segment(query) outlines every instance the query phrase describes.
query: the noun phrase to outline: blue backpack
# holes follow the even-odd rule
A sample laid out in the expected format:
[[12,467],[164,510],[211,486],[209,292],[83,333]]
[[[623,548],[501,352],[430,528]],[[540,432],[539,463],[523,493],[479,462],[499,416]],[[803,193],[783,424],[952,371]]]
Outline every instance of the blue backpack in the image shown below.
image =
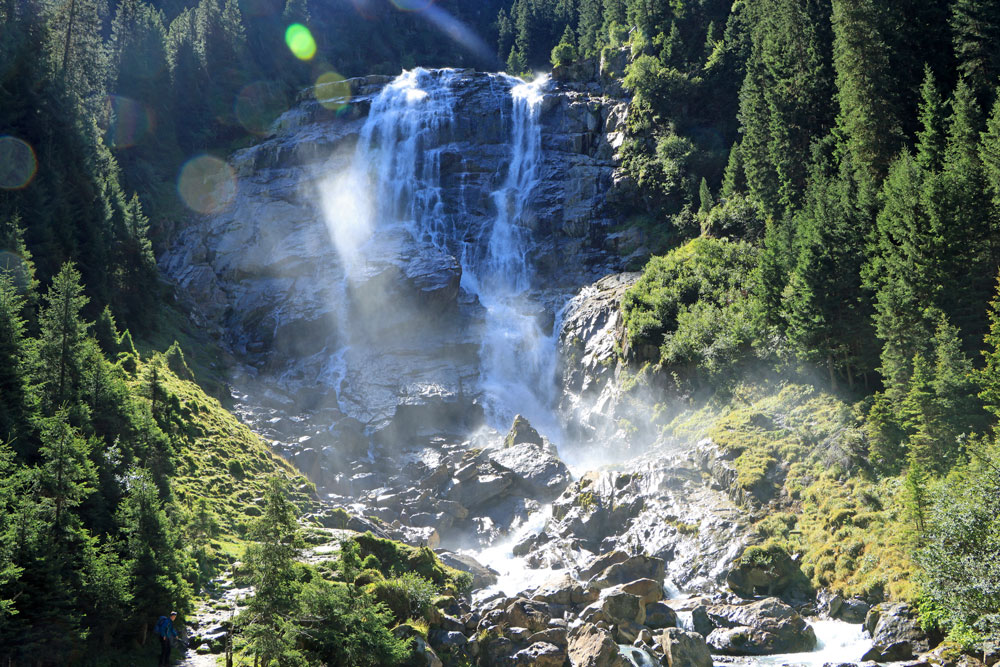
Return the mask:
[[161,637],[165,637],[168,633],[168,629],[169,619],[165,616],[160,616],[154,628],[154,632]]

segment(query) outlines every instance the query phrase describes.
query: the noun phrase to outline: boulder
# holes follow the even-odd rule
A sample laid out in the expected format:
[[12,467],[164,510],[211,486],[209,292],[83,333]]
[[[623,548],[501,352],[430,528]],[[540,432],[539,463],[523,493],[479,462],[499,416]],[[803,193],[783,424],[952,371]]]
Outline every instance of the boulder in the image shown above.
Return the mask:
[[473,581],[472,585],[474,589],[483,588],[493,585],[497,582],[498,573],[494,570],[481,564],[472,557],[467,555],[444,550],[437,550],[436,553],[443,564],[458,570],[473,574]]
[[898,641],[884,646],[876,645],[869,649],[862,657],[862,661],[889,662],[895,662],[907,660],[913,657],[913,652],[912,647],[909,642],[903,641]]
[[654,602],[646,606],[645,611],[646,612],[645,625],[652,629],[657,630],[675,627],[677,626],[677,615],[668,605],[662,602]]
[[505,616],[505,622],[508,627],[523,627],[532,632],[538,632],[547,628],[552,615],[548,605],[542,602],[522,598],[516,600],[507,606],[504,612]]
[[715,652],[731,655],[763,655],[777,653],[788,653],[812,651],[816,645],[816,637],[814,631],[796,611],[776,598],[768,598],[746,605],[721,605],[708,608],[707,613],[716,628],[708,635],[707,642]]
[[566,659],[566,649],[546,642],[536,642],[514,654],[508,664],[514,667],[562,667]]
[[535,428],[522,415],[518,414],[514,419],[511,427],[504,440],[503,444],[504,448],[509,448],[526,443],[535,445],[539,447],[543,447],[543,440]]
[[664,655],[664,662],[669,667],[712,667],[713,663],[709,648],[705,640],[700,634],[683,630],[678,628],[671,628],[657,637],[657,643]]
[[864,624],[866,629],[872,637],[874,644],[881,650],[895,643],[902,641],[909,643],[913,654],[925,652],[930,649],[930,641],[927,635],[921,628],[915,610],[906,603],[881,603],[870,609],[865,619]]
[[645,608],[639,596],[624,592],[613,592],[603,598],[601,602],[604,615],[610,623],[619,624],[626,621],[630,621],[642,624],[646,618]]
[[864,622],[871,607],[868,603],[861,599],[857,598],[850,598],[842,601],[836,613],[830,615],[833,617],[848,623],[859,624]]
[[640,579],[628,583],[621,586],[621,590],[627,593],[639,596],[643,606],[662,600],[663,596],[663,585],[651,579]]
[[808,589],[809,585],[798,564],[784,549],[776,545],[765,547],[755,545],[746,548],[743,553],[733,564],[726,577],[727,586],[738,595],[749,598],[759,595],[782,595]]
[[533,443],[521,443],[490,452],[492,462],[515,475],[514,487],[521,493],[529,497],[544,500],[551,500],[559,496],[570,482],[570,473],[564,463],[555,456],[543,450],[540,445]]
[[574,579],[568,575],[549,580],[534,592],[531,599],[552,604],[571,605],[590,604],[599,598],[598,590]]
[[590,563],[583,569],[579,572],[581,579],[590,579],[614,564],[620,563],[628,560],[629,556],[627,552],[620,550],[615,550],[599,556]]
[[447,492],[447,499],[454,501],[467,508],[475,508],[505,492],[514,483],[514,477],[511,473],[499,474],[478,475],[465,481],[456,481]]
[[625,584],[641,579],[652,579],[662,586],[664,579],[664,559],[642,555],[630,557],[623,561],[613,564],[597,574],[590,580],[590,584],[597,588],[602,589]]
[[627,667],[625,661],[621,658],[617,644],[608,630],[598,627],[594,624],[587,623],[570,632],[568,648],[568,659],[572,667]]

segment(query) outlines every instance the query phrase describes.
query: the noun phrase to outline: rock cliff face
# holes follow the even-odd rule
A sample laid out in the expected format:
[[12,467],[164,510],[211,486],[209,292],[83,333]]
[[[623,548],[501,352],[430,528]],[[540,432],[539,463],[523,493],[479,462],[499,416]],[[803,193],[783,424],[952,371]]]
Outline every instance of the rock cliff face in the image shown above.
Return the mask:
[[[532,315],[542,336],[549,336],[559,308],[575,288],[603,274],[615,262],[603,246],[608,225],[607,206],[614,198],[615,149],[621,144],[626,101],[552,82],[537,86],[534,112],[540,146],[532,155],[518,145],[520,128],[514,89],[520,82],[505,76],[461,70],[415,71],[400,102],[385,101],[401,84],[386,77],[365,77],[335,89],[306,91],[298,106],[279,119],[272,137],[231,157],[239,189],[231,207],[196,221],[181,232],[159,263],[203,318],[248,365],[234,385],[269,400],[272,410],[257,405],[248,409],[273,439],[290,445],[303,438],[329,442],[324,425],[344,423],[389,440],[404,431],[417,435],[466,430],[482,420],[483,327],[487,309],[468,267],[490,253],[499,219],[512,210],[510,225],[521,238],[527,281],[518,315]],[[362,187],[345,187],[337,177],[355,169],[361,155],[370,162]],[[532,157],[529,187],[503,187],[519,163]],[[383,170],[386,159],[398,159],[407,149],[416,153],[408,172]],[[378,233],[367,239],[356,229],[365,217]],[[399,173],[409,174],[413,183],[397,183]],[[268,378],[262,386],[251,386],[252,378]]]

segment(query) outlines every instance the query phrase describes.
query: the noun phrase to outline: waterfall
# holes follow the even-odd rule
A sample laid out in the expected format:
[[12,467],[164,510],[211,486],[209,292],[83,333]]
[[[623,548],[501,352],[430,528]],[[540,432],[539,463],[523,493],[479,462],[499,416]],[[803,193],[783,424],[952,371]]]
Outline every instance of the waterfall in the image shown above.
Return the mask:
[[[461,72],[417,69],[402,73],[373,99],[349,169],[328,176],[320,189],[320,199],[331,238],[344,265],[346,283],[362,276],[375,254],[386,254],[386,239],[402,231],[418,243],[428,244],[456,258],[462,268],[461,287],[484,307],[480,343],[480,388],[488,424],[502,431],[519,412],[549,434],[558,428],[549,408],[555,401],[556,330],[544,332],[539,320],[542,309],[532,299],[530,198],[539,181],[543,157],[540,117],[547,76],[529,84],[503,74],[493,75],[502,130],[508,135],[509,164],[499,172],[489,199],[493,212],[487,226],[471,228],[464,202],[445,201],[441,179],[441,156],[446,150],[457,151],[450,143],[460,108]],[[378,343],[359,336],[347,312],[338,317],[342,342],[352,348]],[[327,375],[343,379],[351,362],[349,354],[341,354]]]

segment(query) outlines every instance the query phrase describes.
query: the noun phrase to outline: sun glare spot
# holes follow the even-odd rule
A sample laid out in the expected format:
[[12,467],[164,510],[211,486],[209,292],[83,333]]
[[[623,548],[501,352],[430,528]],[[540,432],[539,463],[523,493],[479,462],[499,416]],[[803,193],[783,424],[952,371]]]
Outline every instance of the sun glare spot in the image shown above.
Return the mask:
[[314,89],[314,94],[320,105],[329,110],[339,111],[346,108],[351,98],[351,86],[344,77],[335,71],[328,71],[318,77]]
[[9,135],[0,137],[0,189],[18,189],[26,187],[34,176],[37,170],[37,161],[34,151],[30,145],[21,139]]
[[288,100],[280,84],[270,81],[256,81],[245,86],[238,95],[235,104],[235,114],[241,125],[248,131],[257,135],[266,135],[274,121],[288,109]]
[[118,149],[127,148],[138,144],[152,127],[152,114],[142,103],[127,97],[116,95],[108,95],[106,102],[107,124],[107,136],[110,147]]
[[225,161],[209,155],[201,155],[190,160],[182,167],[178,181],[178,191],[186,206],[199,213],[211,214],[220,212],[232,204],[236,193],[236,179],[234,171]]
[[339,254],[349,271],[358,263],[361,256],[361,247],[372,235],[372,203],[362,174],[353,168],[348,169],[324,181],[319,188],[320,201],[328,231]]
[[309,60],[313,58],[317,50],[317,46],[315,40],[306,26],[298,23],[295,23],[288,26],[285,33],[285,40],[288,47],[295,56],[302,60]]

